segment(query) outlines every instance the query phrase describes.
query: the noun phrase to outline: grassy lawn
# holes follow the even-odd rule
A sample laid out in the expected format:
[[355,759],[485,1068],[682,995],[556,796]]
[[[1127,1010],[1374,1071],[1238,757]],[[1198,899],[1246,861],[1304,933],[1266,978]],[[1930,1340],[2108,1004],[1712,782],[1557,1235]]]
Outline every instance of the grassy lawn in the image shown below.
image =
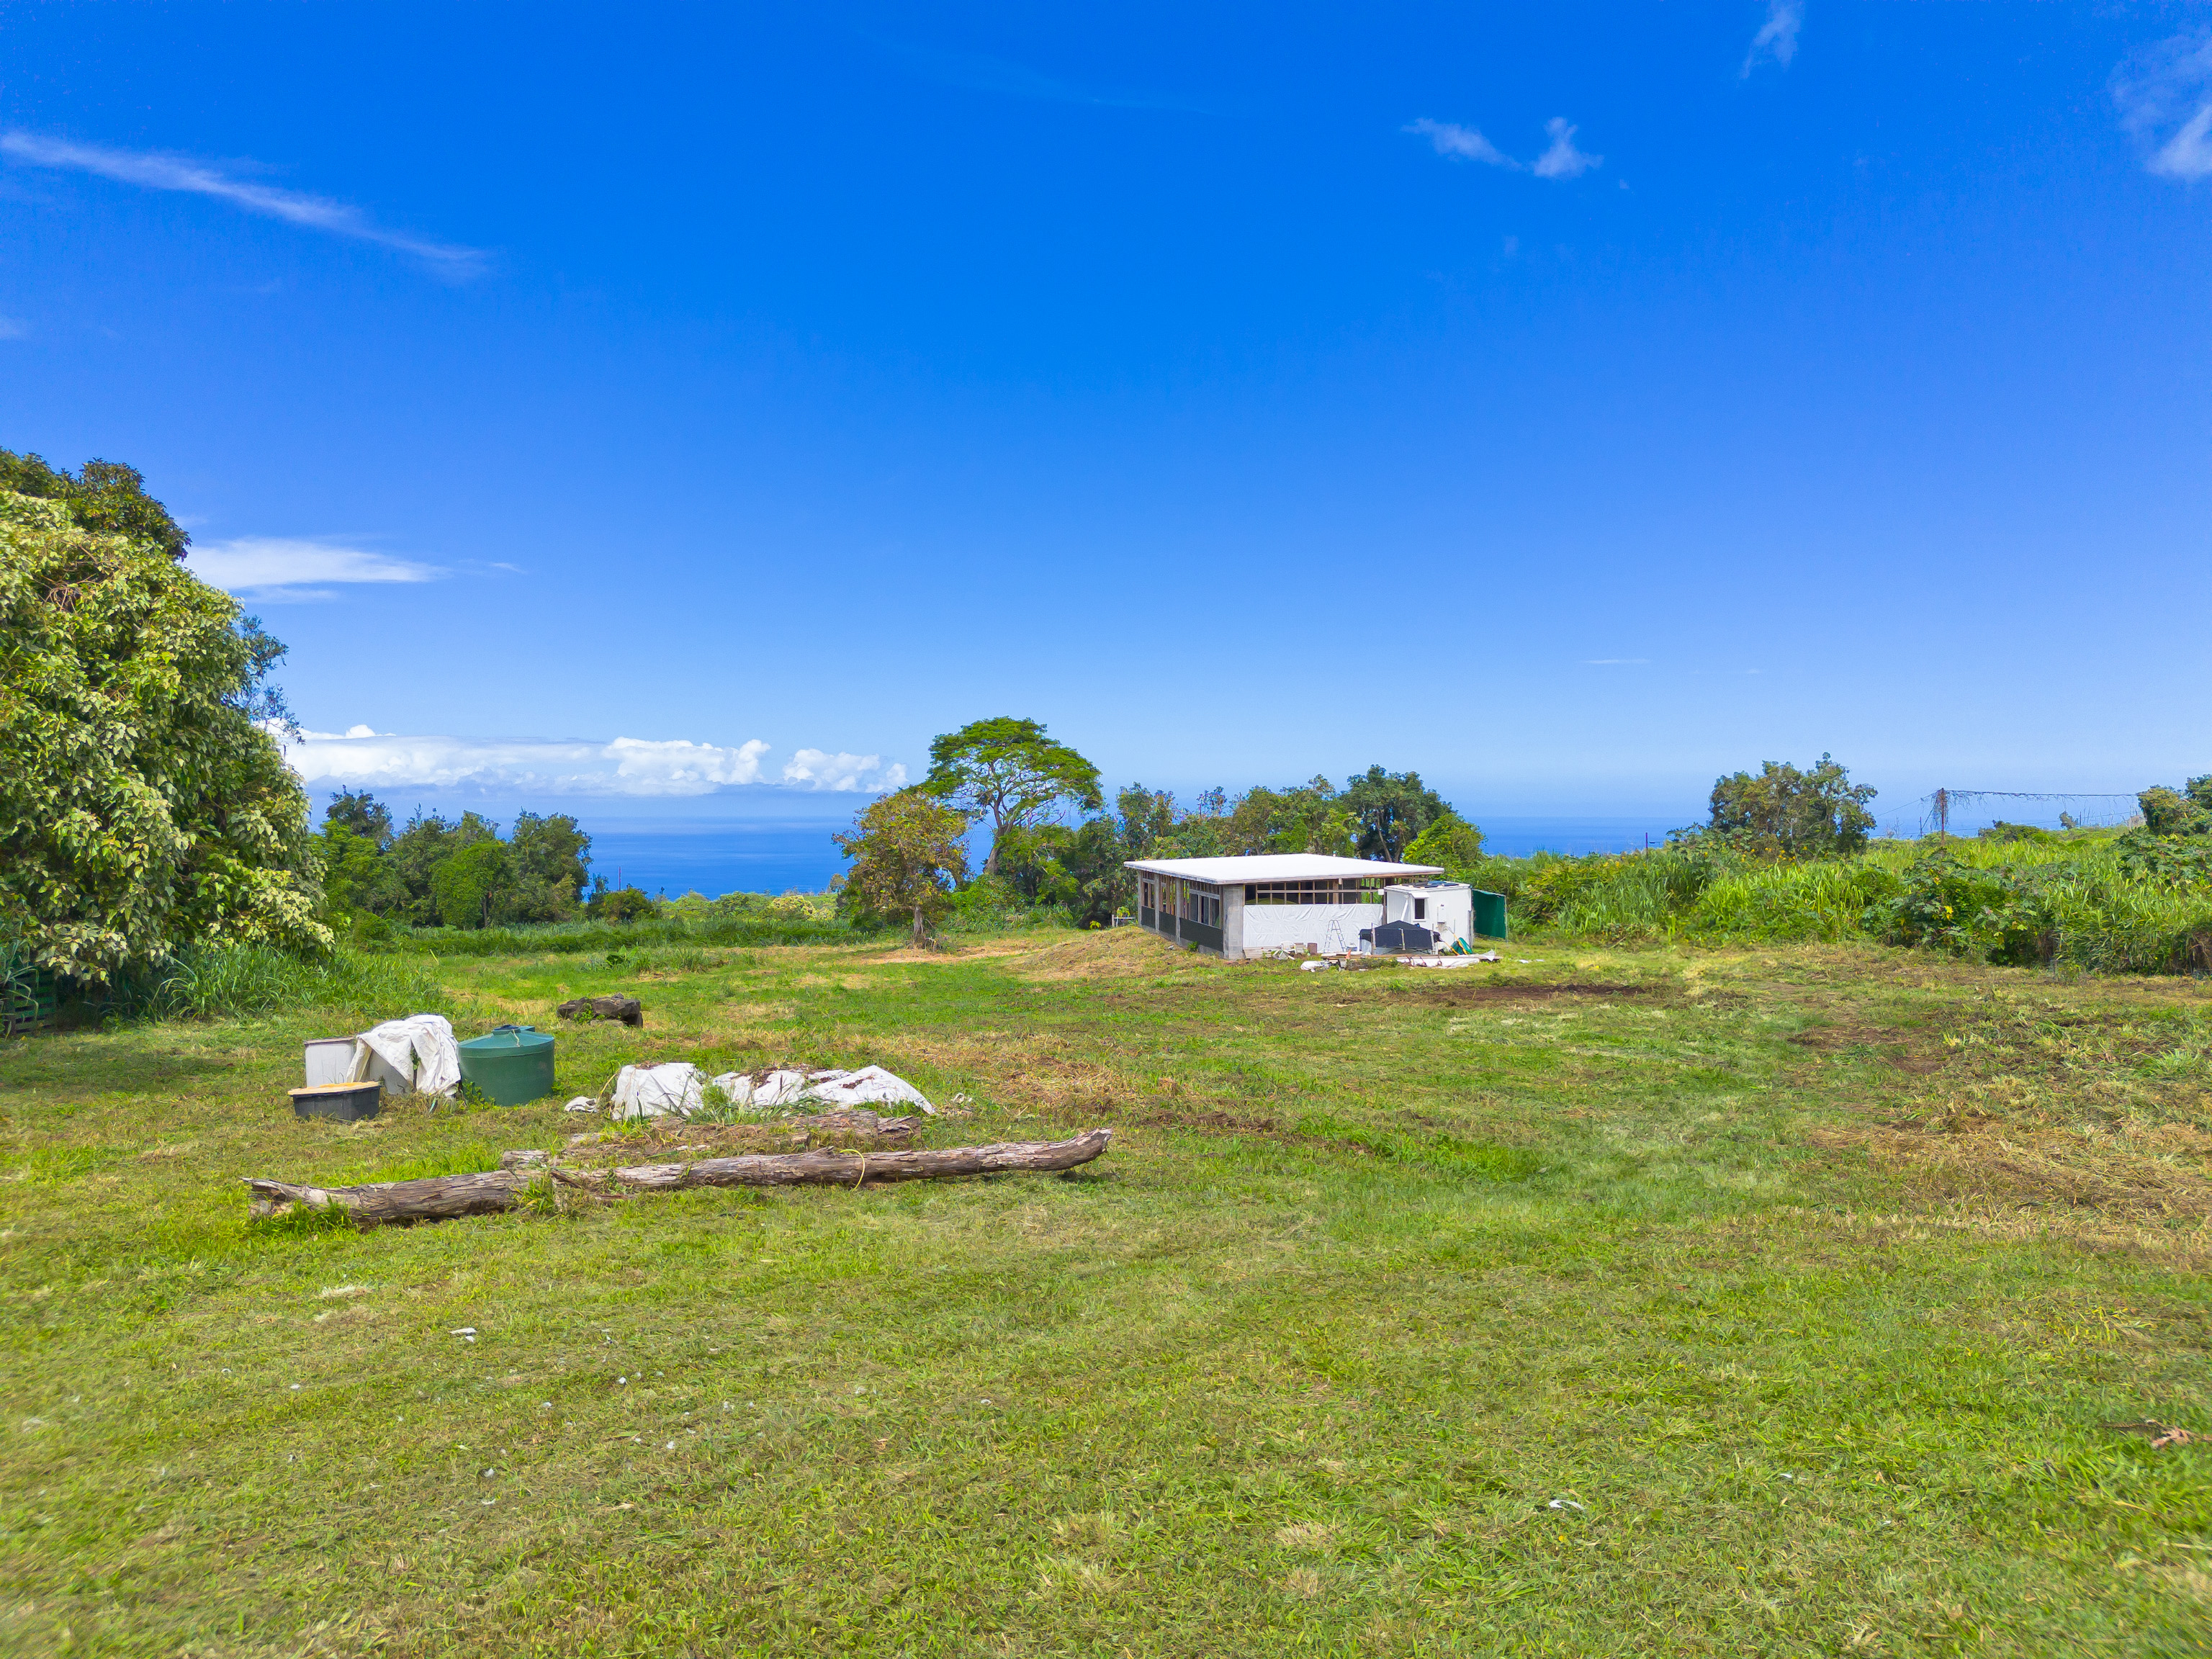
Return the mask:
[[561,1032],[562,1093],[593,1091],[629,1058],[887,1064],[953,1109],[927,1145],[1115,1128],[1109,1156],[1072,1175],[853,1190],[696,1193],[368,1234],[245,1224],[244,1175],[336,1182],[484,1166],[504,1147],[558,1146],[581,1125],[551,1105],[335,1125],[291,1118],[301,1043],[399,1008],[46,1036],[0,1047],[0,1293],[6,1295],[0,1651],[29,1654],[2201,1654],[2212,1650],[2212,1438],[2162,1450],[2106,1425],[2154,1418],[2211,1431],[2212,999],[2189,981],[2120,981],[1967,967],[1867,945],[1704,953],[1522,945],[1495,969],[1323,974],[1197,961],[1133,933],[1018,935],[939,958],[842,946],[449,961],[437,970],[463,1034],[589,992],[642,994],[648,1024]]

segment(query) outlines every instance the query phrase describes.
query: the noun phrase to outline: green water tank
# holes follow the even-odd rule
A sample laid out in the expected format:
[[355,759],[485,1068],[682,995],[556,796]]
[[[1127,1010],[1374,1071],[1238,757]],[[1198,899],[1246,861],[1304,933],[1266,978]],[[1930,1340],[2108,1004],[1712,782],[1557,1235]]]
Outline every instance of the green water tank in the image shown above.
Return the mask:
[[504,1106],[518,1105],[544,1097],[554,1091],[554,1038],[529,1026],[507,1024],[458,1045],[463,1078],[495,1103]]

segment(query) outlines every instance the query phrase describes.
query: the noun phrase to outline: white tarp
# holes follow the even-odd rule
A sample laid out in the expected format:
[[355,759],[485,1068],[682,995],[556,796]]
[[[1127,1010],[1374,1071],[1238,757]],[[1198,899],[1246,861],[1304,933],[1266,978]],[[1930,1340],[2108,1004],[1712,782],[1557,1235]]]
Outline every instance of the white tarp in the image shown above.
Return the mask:
[[618,1118],[644,1118],[688,1115],[702,1105],[705,1078],[697,1066],[689,1062],[664,1062],[657,1064],[624,1066],[617,1076],[611,1112]]
[[935,1108],[917,1089],[899,1077],[878,1066],[872,1065],[855,1071],[830,1071],[811,1074],[804,1097],[838,1106],[869,1104],[915,1105],[925,1114],[934,1115]]
[[709,1079],[690,1061],[623,1066],[615,1082],[610,1113],[619,1119],[690,1115],[702,1108],[705,1086],[711,1080],[737,1108],[751,1110],[811,1103],[833,1107],[867,1105],[915,1106],[924,1114],[934,1115],[934,1107],[911,1085],[880,1066],[870,1066],[859,1070],[773,1071],[757,1083],[748,1073],[729,1073]]
[[366,1081],[380,1073],[387,1090],[396,1085],[425,1094],[452,1094],[461,1080],[459,1049],[452,1027],[445,1016],[418,1014],[385,1022],[356,1036],[349,1081]]

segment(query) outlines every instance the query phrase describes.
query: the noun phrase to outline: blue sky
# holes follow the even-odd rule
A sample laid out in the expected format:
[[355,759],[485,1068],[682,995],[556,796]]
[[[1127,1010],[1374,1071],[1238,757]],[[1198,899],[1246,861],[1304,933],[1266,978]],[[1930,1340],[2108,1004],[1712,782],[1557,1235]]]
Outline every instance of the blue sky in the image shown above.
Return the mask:
[[1719,770],[1833,750],[1895,811],[1935,786],[2124,790],[2212,768],[2203,714],[2212,338],[2212,6],[1671,2],[1633,6],[1147,7],[0,6],[0,444],[134,462],[194,532],[200,560],[294,647],[284,684],[308,729],[388,734],[318,751],[404,796],[459,782],[659,811],[836,810],[925,761],[931,735],[985,713],[1032,714],[1122,780],[1193,787],[1413,766],[1474,812],[1693,811]]

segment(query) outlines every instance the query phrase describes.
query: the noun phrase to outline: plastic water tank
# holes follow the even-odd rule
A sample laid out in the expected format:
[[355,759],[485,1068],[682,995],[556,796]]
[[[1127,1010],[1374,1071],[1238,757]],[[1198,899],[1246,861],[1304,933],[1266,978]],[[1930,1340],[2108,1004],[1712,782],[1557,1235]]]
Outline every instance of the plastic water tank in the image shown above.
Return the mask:
[[554,1037],[531,1026],[508,1024],[458,1044],[462,1077],[497,1105],[519,1105],[540,1098],[554,1091]]

